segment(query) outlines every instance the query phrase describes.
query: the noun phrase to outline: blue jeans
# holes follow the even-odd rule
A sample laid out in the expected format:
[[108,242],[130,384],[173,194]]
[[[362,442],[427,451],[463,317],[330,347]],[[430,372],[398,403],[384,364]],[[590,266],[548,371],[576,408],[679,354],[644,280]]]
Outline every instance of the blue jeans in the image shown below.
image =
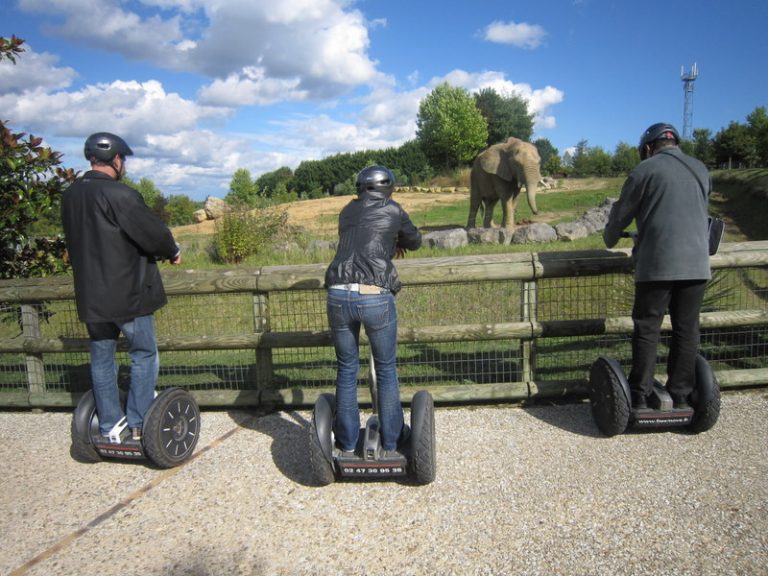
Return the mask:
[[[129,428],[141,428],[144,416],[154,399],[155,388],[159,372],[159,357],[156,343],[154,318],[151,314],[125,322],[89,324],[92,386],[98,415],[100,432],[105,435],[126,415]],[[118,365],[115,356],[117,340],[121,331],[129,344],[129,353],[131,360],[130,382],[125,413],[121,405],[117,383]]]
[[386,450],[394,450],[403,428],[403,410],[400,402],[399,385],[396,369],[397,327],[397,315],[393,293],[388,292],[371,295],[331,288],[328,292],[327,312],[337,358],[335,435],[337,444],[342,450],[351,451],[356,448],[360,427],[360,420],[357,393],[357,383],[359,368],[359,337],[361,325],[366,329],[376,372],[378,393],[378,413],[382,446]]

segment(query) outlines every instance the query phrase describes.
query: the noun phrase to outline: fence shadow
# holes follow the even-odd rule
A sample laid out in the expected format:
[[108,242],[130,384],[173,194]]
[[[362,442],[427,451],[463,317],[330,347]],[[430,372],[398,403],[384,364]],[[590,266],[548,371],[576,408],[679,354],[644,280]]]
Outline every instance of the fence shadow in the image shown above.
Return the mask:
[[603,438],[592,417],[590,406],[588,402],[561,404],[547,402],[521,408],[531,416],[547,424],[573,434],[594,438]]

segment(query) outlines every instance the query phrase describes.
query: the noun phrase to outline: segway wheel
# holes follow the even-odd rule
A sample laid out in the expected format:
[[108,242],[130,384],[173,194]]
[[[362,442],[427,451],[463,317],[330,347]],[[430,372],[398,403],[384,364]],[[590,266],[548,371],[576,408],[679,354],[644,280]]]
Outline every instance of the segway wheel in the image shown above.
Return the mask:
[[326,393],[319,396],[315,404],[310,425],[309,450],[311,468],[314,481],[321,486],[329,485],[335,481],[335,475],[333,465],[332,427],[335,415],[335,395]]
[[610,437],[624,432],[628,426],[631,409],[627,393],[621,381],[624,377],[617,363],[611,362],[601,356],[591,365],[589,384],[589,394],[593,417],[598,427],[603,434]]
[[[92,425],[96,417],[96,405],[92,390],[90,390],[82,396],[78,403],[74,413],[71,425],[71,455],[76,461],[84,463],[91,463],[100,462],[102,458],[92,443],[91,438],[91,431]],[[98,430],[98,421],[96,425]]]
[[177,466],[189,458],[193,452],[199,438],[200,426],[200,411],[196,402],[189,392],[179,388],[172,388],[164,391],[158,395],[145,416],[142,434],[145,452],[151,461],[161,468],[169,468]]
[[710,365],[701,355],[696,355],[695,374],[696,386],[691,398],[694,409],[694,416],[688,428],[694,433],[704,432],[712,428],[719,418],[721,403],[720,386]]
[[434,402],[430,393],[422,390],[415,393],[411,403],[411,456],[409,462],[410,472],[416,483],[425,485],[434,481],[436,476],[436,450],[434,412]]

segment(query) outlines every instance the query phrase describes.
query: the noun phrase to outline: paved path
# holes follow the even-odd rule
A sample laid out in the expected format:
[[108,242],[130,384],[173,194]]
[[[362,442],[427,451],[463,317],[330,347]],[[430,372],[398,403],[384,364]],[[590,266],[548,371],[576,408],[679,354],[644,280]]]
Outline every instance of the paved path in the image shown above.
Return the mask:
[[69,458],[69,413],[0,412],[0,461],[3,465],[0,499],[0,574],[57,575],[335,575],[371,574],[552,575],[670,574],[683,575],[768,575],[768,394],[763,391],[725,394],[720,422],[712,431],[696,436],[678,432],[635,433],[609,439],[599,436],[586,403],[550,406],[443,409],[437,410],[438,474],[435,483],[422,487],[399,483],[337,483],[323,488],[310,486],[307,450],[308,412],[292,412],[257,416],[248,411],[203,412],[203,433],[195,458],[181,467],[164,471],[133,463],[80,464]]

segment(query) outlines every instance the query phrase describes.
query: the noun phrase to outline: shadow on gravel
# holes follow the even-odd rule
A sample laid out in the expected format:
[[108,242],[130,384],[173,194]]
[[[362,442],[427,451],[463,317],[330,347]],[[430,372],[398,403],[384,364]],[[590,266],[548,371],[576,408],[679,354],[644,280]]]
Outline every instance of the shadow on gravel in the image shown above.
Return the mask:
[[265,413],[254,413],[242,411],[229,411],[229,415],[233,421],[244,428],[262,433],[272,438],[271,453],[274,464],[282,474],[292,481],[305,486],[315,486],[311,472],[309,450],[309,421],[304,418],[294,411],[288,411]]
[[580,403],[578,404],[568,404],[536,405],[523,408],[525,412],[545,423],[571,433],[596,438],[604,438],[597,427],[593,420],[589,403]]

